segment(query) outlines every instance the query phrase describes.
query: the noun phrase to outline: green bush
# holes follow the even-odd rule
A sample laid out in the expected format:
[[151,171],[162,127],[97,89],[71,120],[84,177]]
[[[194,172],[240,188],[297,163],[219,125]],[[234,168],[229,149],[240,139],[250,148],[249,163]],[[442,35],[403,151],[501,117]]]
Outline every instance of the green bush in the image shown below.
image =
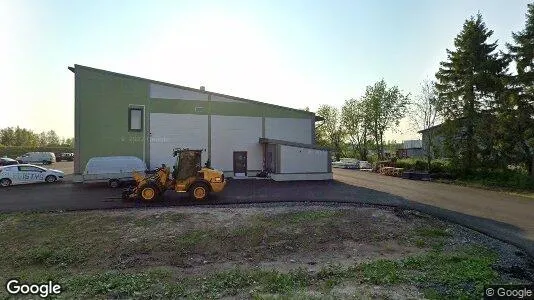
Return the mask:
[[410,158],[406,158],[408,159],[401,159],[397,160],[396,165],[396,167],[401,168],[403,168],[408,171],[423,171],[427,170],[427,162],[419,159]]
[[448,160],[438,159],[432,160],[431,165],[429,170],[427,160],[423,159],[408,158],[406,159],[401,159],[397,160],[396,167],[403,168],[408,171],[428,171],[434,174],[456,174],[457,172]]
[[427,163],[426,161],[418,160],[416,160],[414,165],[414,169],[418,171],[423,171],[428,169]]
[[16,157],[28,152],[52,152],[57,153],[70,152],[74,152],[74,149],[71,147],[36,147],[16,146],[0,146],[0,157],[6,156],[12,158],[16,158]]
[[430,169],[430,173],[445,173],[446,171],[445,164],[439,161],[432,161],[431,164]]
[[413,160],[411,159],[398,159],[396,162],[396,167],[401,168],[405,168],[403,169],[408,170],[412,168],[413,166]]
[[474,184],[491,187],[496,187],[520,190],[534,190],[534,179],[525,172],[518,170],[478,170],[469,174],[458,174],[458,179],[462,182]]
[[[508,170],[510,169],[479,169],[468,173],[456,167],[450,160],[440,159],[432,160],[429,172],[438,176],[435,178],[445,178],[452,179],[456,178],[460,183],[471,184],[488,187],[503,188],[515,190],[534,190],[534,178],[528,175],[524,169]],[[422,159],[407,158],[397,160],[396,167],[403,168],[407,171],[427,171],[427,162]]]

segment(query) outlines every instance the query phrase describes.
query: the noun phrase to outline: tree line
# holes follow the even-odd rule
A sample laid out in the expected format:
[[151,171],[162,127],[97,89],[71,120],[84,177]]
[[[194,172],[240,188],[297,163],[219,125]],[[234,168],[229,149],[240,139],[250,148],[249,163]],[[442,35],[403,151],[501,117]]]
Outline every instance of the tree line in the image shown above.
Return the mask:
[[368,160],[370,149],[375,149],[378,156],[383,159],[385,148],[384,135],[386,131],[394,126],[398,126],[400,120],[404,117],[409,101],[409,96],[402,93],[397,86],[388,87],[383,79],[371,86],[367,87],[363,96],[358,99],[352,99],[346,100],[340,111],[332,105],[321,105],[316,113],[325,119],[323,123],[317,127],[316,134],[317,132],[316,140],[318,144],[332,148],[337,159],[344,154],[344,144],[348,140],[352,153],[357,155],[361,160]]
[[[366,88],[362,98],[345,100],[340,110],[330,105],[321,105],[316,113],[325,119],[316,131],[317,143],[332,149],[338,158],[346,152],[344,145],[348,144],[356,157],[367,161],[371,149],[380,159],[384,159],[384,132],[398,128],[400,120],[409,114],[412,125],[419,130],[427,128],[437,128],[428,131],[423,142],[429,166],[434,156],[449,157],[456,167],[466,173],[474,172],[480,168],[505,169],[512,165],[525,168],[533,177],[534,159],[534,4],[528,4],[525,25],[521,31],[512,32],[512,43],[507,43],[504,50],[497,51],[498,43],[490,39],[494,32],[486,26],[480,13],[467,19],[458,35],[454,38],[454,49],[446,49],[447,59],[442,61],[433,81],[424,82],[419,93],[415,97],[401,92],[396,86],[390,87],[382,80]],[[442,140],[436,142],[438,135]]]
[[22,128],[18,127],[9,127],[0,129],[0,146],[10,147],[8,146],[25,147],[73,147],[73,138],[60,138],[54,130],[50,130],[45,132],[37,133],[28,129]]

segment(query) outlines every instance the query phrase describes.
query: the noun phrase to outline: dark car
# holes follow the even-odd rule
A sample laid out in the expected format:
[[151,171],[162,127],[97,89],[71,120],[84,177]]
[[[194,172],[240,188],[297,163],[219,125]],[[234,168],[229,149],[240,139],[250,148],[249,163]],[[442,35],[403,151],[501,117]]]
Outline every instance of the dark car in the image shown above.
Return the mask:
[[5,157],[1,157],[3,158],[0,158],[0,166],[4,166],[13,165],[19,164],[19,162],[13,159]]
[[74,159],[74,153],[58,153],[60,154],[56,154],[56,162],[65,161],[73,161]]

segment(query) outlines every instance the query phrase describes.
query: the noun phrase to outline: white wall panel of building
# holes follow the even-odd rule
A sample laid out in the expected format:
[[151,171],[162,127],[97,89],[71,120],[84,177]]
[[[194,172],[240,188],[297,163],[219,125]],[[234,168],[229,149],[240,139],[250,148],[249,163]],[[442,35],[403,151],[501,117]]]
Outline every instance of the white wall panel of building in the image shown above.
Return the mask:
[[265,118],[265,137],[270,139],[274,139],[287,141],[308,144],[312,144],[312,119],[287,118]]
[[237,103],[242,103],[244,102],[240,101],[227,97],[220,96],[216,95],[212,95],[211,97],[211,101],[220,102]]
[[262,119],[258,117],[222,116],[214,115],[211,118],[211,138],[212,160],[211,162],[213,167],[224,171],[233,171],[233,151],[247,151],[247,170],[261,170],[263,161],[262,145],[258,143],[258,139],[262,136]]
[[150,98],[170,99],[193,100],[199,100],[208,101],[208,95],[204,93],[168,86],[150,83]]
[[281,145],[280,154],[280,173],[311,173],[328,172],[328,151],[315,149],[303,148],[291,146]]
[[[150,113],[150,168],[153,169],[160,166],[164,163],[168,166],[174,165],[176,159],[171,155],[174,148],[208,149],[208,115],[178,114]],[[202,165],[207,161],[207,152],[202,152]]]

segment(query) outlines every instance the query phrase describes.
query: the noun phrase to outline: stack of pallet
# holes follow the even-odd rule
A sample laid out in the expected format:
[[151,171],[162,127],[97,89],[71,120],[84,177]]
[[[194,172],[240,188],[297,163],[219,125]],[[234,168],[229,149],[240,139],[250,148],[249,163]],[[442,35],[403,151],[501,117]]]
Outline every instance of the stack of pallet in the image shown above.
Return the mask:
[[388,176],[401,177],[403,172],[403,168],[387,167],[383,167],[379,169],[379,172],[380,174]]

